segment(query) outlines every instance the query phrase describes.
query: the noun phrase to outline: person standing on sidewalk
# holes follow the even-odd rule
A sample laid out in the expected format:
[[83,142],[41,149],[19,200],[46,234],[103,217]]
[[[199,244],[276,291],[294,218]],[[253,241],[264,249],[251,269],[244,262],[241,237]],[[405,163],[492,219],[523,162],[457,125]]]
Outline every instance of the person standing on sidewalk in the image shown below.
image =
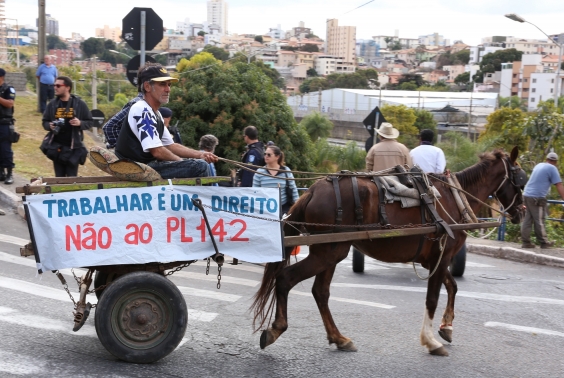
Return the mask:
[[12,171],[14,167],[12,145],[12,133],[14,122],[13,116],[14,110],[14,103],[16,95],[16,90],[5,82],[6,71],[0,67],[0,181],[4,181],[4,184],[9,185],[13,183],[13,178]]
[[36,76],[39,80],[40,86],[39,90],[40,106],[41,114],[45,111],[47,102],[53,99],[55,95],[54,87],[55,81],[58,76],[58,72],[56,67],[51,63],[51,56],[47,55],[44,58],[44,63],[39,66],[36,72]]
[[535,235],[540,244],[543,249],[552,247],[555,243],[548,240],[545,227],[545,223],[547,215],[547,202],[546,197],[550,189],[550,185],[555,185],[562,199],[564,200],[564,187],[557,168],[558,156],[556,153],[552,152],[546,156],[546,162],[540,163],[535,166],[527,183],[523,194],[526,211],[525,218],[521,226],[521,230],[522,248],[535,248],[535,245],[531,243],[530,238],[531,230],[534,226]]

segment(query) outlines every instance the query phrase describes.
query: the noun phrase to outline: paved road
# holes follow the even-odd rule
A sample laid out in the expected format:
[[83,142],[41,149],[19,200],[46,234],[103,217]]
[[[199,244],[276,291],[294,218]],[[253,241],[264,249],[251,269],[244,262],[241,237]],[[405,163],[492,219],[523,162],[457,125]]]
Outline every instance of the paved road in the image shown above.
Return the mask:
[[[15,213],[0,217],[0,361],[0,376],[59,377],[192,377],[362,377],[375,376],[398,377],[559,377],[564,371],[564,279],[561,269],[513,262],[470,254],[465,275],[459,282],[453,344],[446,345],[451,357],[431,357],[418,342],[424,307],[425,284],[415,277],[411,266],[367,261],[365,274],[352,273],[350,258],[338,266],[333,282],[331,307],[336,321],[342,333],[352,338],[359,349],[358,353],[339,352],[327,344],[323,326],[310,291],[312,281],[301,283],[291,293],[289,307],[289,329],[277,342],[262,352],[259,347],[259,335],[252,333],[250,315],[247,310],[261,278],[261,268],[251,264],[224,267],[222,290],[216,291],[214,277],[205,277],[205,266],[198,264],[172,276],[172,281],[181,288],[189,308],[189,327],[182,345],[168,357],[152,365],[134,365],[118,361],[104,349],[97,339],[92,315],[80,332],[72,333],[72,304],[55,276],[49,272],[37,278],[33,260],[19,257],[19,244],[28,237],[26,224]],[[445,306],[446,298],[443,294],[440,307]],[[72,275],[66,271],[68,280],[72,283]]]

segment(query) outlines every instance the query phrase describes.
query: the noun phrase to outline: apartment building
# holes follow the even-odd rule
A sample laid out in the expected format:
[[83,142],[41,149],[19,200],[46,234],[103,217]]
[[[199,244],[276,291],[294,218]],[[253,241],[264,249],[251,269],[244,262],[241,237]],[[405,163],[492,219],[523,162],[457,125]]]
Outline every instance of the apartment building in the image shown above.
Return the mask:
[[95,31],[95,37],[98,38],[102,38],[111,40],[117,43],[121,42],[121,37],[122,33],[121,28],[118,27],[112,28],[105,24],[103,28],[96,28]]
[[327,24],[325,53],[329,55],[343,57],[345,62],[356,64],[356,26],[338,26],[338,19],[332,19],[327,21]]
[[430,46],[449,46],[450,44],[450,40],[443,37],[443,35],[439,35],[438,33],[434,33],[432,34],[419,36],[418,41],[419,45]]
[[469,63],[470,64],[476,64],[480,63],[483,57],[484,56],[489,53],[492,53],[499,50],[505,49],[505,47],[499,46],[489,46],[479,45],[481,46],[477,46],[469,47],[470,54]]
[[465,66],[463,65],[446,65],[441,68],[448,73],[446,81],[448,83],[454,83],[454,79],[459,75],[465,72]]
[[49,51],[49,55],[53,56],[54,61],[53,63],[57,66],[66,66],[71,65],[72,61],[75,57],[74,52],[70,49],[52,49],[50,50]]
[[[59,21],[53,17],[52,18],[50,14],[46,14],[45,25],[46,29],[45,32],[49,35],[59,35]],[[37,17],[36,20],[36,27],[39,27],[39,21]]]
[[403,49],[416,48],[419,44],[419,40],[416,38],[400,38],[397,34],[394,36],[387,36],[383,35],[373,36],[372,38],[377,45],[379,49],[388,49],[388,43],[385,41],[389,40],[392,43],[399,42]]
[[528,105],[528,110],[532,111],[536,109],[540,101],[545,101],[554,99],[554,93],[559,91],[559,96],[562,96],[564,81],[564,74],[560,74],[559,84],[558,82],[557,75],[553,72],[535,72],[531,74],[530,83]]
[[355,65],[352,63],[343,61],[345,58],[328,55],[320,55],[315,57],[315,65],[314,67],[318,75],[325,76],[334,73],[355,73]]
[[207,5],[207,21],[209,25],[215,24],[220,26],[220,34],[228,34],[228,4],[223,0],[208,0]]

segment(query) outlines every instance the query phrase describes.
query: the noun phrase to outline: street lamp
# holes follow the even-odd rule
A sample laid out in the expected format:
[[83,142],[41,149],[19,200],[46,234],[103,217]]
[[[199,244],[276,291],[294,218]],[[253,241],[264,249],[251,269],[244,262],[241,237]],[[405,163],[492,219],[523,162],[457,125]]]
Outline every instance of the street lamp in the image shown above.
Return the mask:
[[517,22],[524,23],[528,23],[536,27],[540,31],[549,39],[559,47],[558,61],[556,77],[555,83],[554,104],[556,108],[558,104],[559,91],[560,87],[559,85],[561,80],[560,75],[562,60],[562,51],[564,40],[559,43],[552,38],[536,25],[528,21],[516,14],[512,13],[510,14],[506,14],[505,17]]
[[120,54],[125,56],[131,59],[132,57],[129,55],[125,53],[115,50],[109,49],[108,51],[116,54]]

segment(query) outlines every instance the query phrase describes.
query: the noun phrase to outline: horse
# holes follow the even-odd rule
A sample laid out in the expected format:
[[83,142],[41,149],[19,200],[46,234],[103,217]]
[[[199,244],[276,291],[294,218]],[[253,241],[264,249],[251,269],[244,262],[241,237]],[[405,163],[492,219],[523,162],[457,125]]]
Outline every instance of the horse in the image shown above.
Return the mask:
[[[328,305],[330,284],[337,264],[346,258],[352,245],[366,255],[378,260],[391,263],[415,262],[435,273],[428,280],[423,324],[420,333],[421,345],[425,346],[431,355],[448,356],[447,350],[433,335],[433,321],[442,283],[446,288],[448,296],[447,305],[440,324],[439,335],[448,342],[452,341],[455,296],[457,291],[457,285],[448,268],[453,257],[464,244],[466,237],[465,231],[452,231],[455,237],[440,241],[442,233],[438,232],[424,236],[407,236],[379,239],[328,243],[311,245],[309,255],[304,259],[290,266],[290,255],[292,248],[285,248],[285,258],[282,262],[267,263],[259,290],[255,294],[251,309],[254,313],[255,332],[259,331],[275,311],[275,318],[270,327],[262,331],[260,339],[261,350],[275,342],[287,329],[287,303],[289,291],[300,282],[315,276],[312,291],[325,327],[329,343],[344,351],[357,351],[353,341],[340,333],[333,319]],[[478,211],[484,201],[491,195],[500,202],[515,224],[520,223],[523,211],[522,189],[526,175],[516,162],[518,151],[516,146],[509,155],[502,150],[482,154],[478,163],[455,174],[462,189],[475,197],[469,196],[468,202],[474,212]],[[291,222],[307,222],[307,232],[314,233],[338,232],[338,229],[326,226],[337,222],[337,201],[333,184],[326,180],[319,180],[291,207],[284,229],[285,236],[295,236],[301,233]],[[429,174],[428,179],[440,193],[441,197],[436,207],[439,216],[447,223],[464,223],[463,217],[456,204],[446,176]],[[379,222],[379,190],[369,177],[357,177],[358,191],[363,214],[363,224],[375,224]],[[384,205],[390,225],[421,224],[422,215],[419,207],[402,208],[398,202]],[[343,177],[338,184],[342,199],[342,224],[354,227],[356,223],[355,204],[351,178]]]

